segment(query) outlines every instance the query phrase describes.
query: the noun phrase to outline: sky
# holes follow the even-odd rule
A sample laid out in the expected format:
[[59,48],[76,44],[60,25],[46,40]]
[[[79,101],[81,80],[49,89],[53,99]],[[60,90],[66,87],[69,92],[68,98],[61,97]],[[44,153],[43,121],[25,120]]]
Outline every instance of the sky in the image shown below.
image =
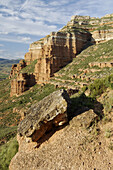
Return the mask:
[[81,15],[95,17],[101,17],[107,14],[109,14],[113,13],[113,1],[111,0],[104,1],[102,0],[47,0],[0,0],[0,58],[13,59],[24,58],[25,53],[28,52],[30,43],[31,43],[38,40],[43,37],[49,34],[53,31],[57,31],[67,24],[68,21],[70,21],[72,15]]

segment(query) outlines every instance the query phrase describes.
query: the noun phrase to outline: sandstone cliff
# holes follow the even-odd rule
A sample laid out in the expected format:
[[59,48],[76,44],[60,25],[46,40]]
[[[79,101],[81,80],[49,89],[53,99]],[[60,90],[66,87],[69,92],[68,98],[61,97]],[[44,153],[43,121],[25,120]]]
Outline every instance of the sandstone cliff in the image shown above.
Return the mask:
[[80,16],[76,15],[71,17],[71,21],[68,22],[67,26],[62,29],[64,30],[68,29],[67,28],[75,26],[75,27],[84,29],[88,31],[92,34],[92,37],[91,42],[95,42],[97,43],[110,40],[111,39],[113,39],[113,14],[109,14],[111,15],[105,15],[104,17],[100,18],[93,17],[87,16]]
[[[53,32],[48,36],[44,38],[39,41],[35,42],[30,45],[29,52],[25,54],[25,57],[24,64],[20,64],[13,66],[12,67],[10,78],[14,78],[11,81],[11,96],[15,95],[19,95],[21,94],[30,87],[28,82],[31,82],[31,78],[34,86],[34,82],[38,83],[38,84],[42,83],[46,83],[55,72],[59,70],[70,62],[71,62],[74,57],[76,57],[76,54],[80,52],[86,44],[90,41],[91,37],[91,34],[85,31],[83,32],[78,31],[76,32],[64,32]],[[20,73],[20,70],[28,65],[29,65],[36,60],[37,60],[34,71],[32,74],[32,76],[27,74],[28,73]],[[14,76],[17,75],[15,79]]]
[[[44,83],[45,85],[51,77],[55,75],[53,74],[58,71],[63,67],[73,60],[76,56],[76,55],[82,51],[84,47],[86,48],[89,44],[94,43],[98,43],[106,41],[113,39],[113,14],[110,15],[107,15],[101,18],[97,18],[88,16],[72,16],[71,21],[68,22],[66,26],[65,26],[58,32],[53,32],[49,35],[31,44],[29,50],[30,51],[25,54],[25,59],[21,61],[18,65],[13,65],[12,68],[10,76],[11,80],[11,96],[17,95],[21,95],[23,92],[27,90],[36,83],[40,84]],[[28,74],[25,70],[25,72],[21,72],[21,70],[27,66],[33,64],[31,63],[35,61],[36,61],[36,63],[32,72]]]

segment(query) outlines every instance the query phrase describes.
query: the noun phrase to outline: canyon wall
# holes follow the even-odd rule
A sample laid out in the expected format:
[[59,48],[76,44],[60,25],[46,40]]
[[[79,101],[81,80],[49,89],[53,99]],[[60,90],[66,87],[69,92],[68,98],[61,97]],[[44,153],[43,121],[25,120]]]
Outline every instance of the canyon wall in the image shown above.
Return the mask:
[[[65,26],[58,32],[53,32],[45,37],[31,44],[29,50],[30,51],[25,54],[25,59],[20,61],[20,63],[16,65],[13,65],[12,68],[10,76],[11,80],[11,96],[16,95],[20,95],[30,87],[36,83],[40,84],[45,83],[50,79],[50,77],[54,76],[55,71],[56,72],[73,60],[74,57],[83,50],[84,46],[88,43],[98,43],[106,41],[113,39],[113,14],[110,15],[107,15],[101,18],[92,17],[88,16],[82,16],[76,15],[71,17],[71,21],[68,22],[66,26]],[[36,60],[34,71],[32,71],[32,76],[26,71],[22,74],[21,71],[24,67],[33,64],[31,63]],[[32,85],[29,85],[29,82],[33,82]]]
[[[87,32],[73,32],[69,33],[59,32],[52,32],[50,35],[38,41],[31,44],[29,50],[29,52],[25,54],[25,58],[24,63],[20,69],[20,64],[13,66],[12,67],[10,78],[12,78],[11,83],[11,96],[16,95],[20,95],[30,87],[32,87],[28,85],[31,80],[32,79],[33,83],[31,84],[39,83],[37,84],[45,83],[49,80],[51,76],[53,76],[55,72],[59,70],[70,62],[71,62],[74,57],[76,57],[76,54],[80,52],[87,43],[87,42],[91,40],[91,34]],[[33,77],[31,78],[31,76],[27,73],[24,74],[20,73],[21,69],[31,64],[31,63],[37,59],[37,63],[35,64],[35,68],[33,73]],[[16,78],[13,77],[17,74]]]
[[103,16],[105,17],[99,18],[87,16],[82,16],[76,15],[71,17],[71,21],[69,21],[65,27],[63,29],[64,31],[70,27],[76,27],[80,29],[80,28],[84,29],[88,31],[92,34],[92,37],[91,42],[94,43],[98,43],[110,40],[111,39],[113,39],[113,14],[111,14],[107,15]]

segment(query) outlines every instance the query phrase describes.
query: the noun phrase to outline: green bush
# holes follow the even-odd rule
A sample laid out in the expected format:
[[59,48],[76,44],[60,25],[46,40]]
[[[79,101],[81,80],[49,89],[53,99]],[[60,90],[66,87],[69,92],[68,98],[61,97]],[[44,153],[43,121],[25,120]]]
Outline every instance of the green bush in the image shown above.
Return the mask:
[[14,138],[12,139],[4,145],[0,147],[0,169],[3,170],[8,170],[9,165],[11,160],[17,152],[18,150],[18,144],[16,140],[16,138]]
[[113,143],[109,143],[111,144],[108,146],[109,149],[113,151]]
[[104,92],[105,92],[108,87],[112,89],[113,89],[113,74],[110,75],[106,77],[101,79],[97,79],[91,84],[90,84],[88,88],[89,88],[90,92],[90,96],[94,98],[99,95],[100,95]]
[[15,136],[17,132],[17,126],[12,126],[14,127],[0,127],[0,140],[5,138],[6,142],[7,141],[11,138]]
[[95,98],[97,96],[102,94],[107,88],[107,87],[104,80],[102,79],[98,79],[93,82],[95,83],[90,84],[89,88],[91,93],[91,97]]

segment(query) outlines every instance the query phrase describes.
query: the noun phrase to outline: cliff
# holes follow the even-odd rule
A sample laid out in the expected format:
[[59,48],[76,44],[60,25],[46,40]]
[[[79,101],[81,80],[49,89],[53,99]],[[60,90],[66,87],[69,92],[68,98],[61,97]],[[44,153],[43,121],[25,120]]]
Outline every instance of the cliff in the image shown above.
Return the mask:
[[[11,96],[15,95],[19,95],[26,90],[29,89],[29,82],[33,81],[33,86],[35,81],[37,84],[45,83],[53,76],[55,72],[56,72],[73,60],[73,59],[83,48],[90,40],[91,38],[91,34],[85,31],[83,32],[78,31],[76,32],[65,33],[61,32],[53,32],[48,36],[38,41],[31,44],[29,50],[29,52],[25,54],[25,58],[24,62],[22,61],[18,64],[13,66],[11,71],[10,78],[12,78],[11,83]],[[20,73],[21,69],[31,64],[31,63],[36,60],[37,61],[35,65],[34,71],[31,77],[31,74],[24,73]],[[13,78],[16,74],[17,75],[16,79],[14,78]]]
[[81,27],[81,29],[85,29],[86,30],[92,34],[92,37],[91,42],[93,43],[95,43],[93,42],[98,43],[110,40],[111,39],[113,39],[113,14],[111,14],[107,15],[103,16],[105,17],[99,18],[87,16],[80,16],[76,15],[71,17],[71,21],[68,22],[66,26],[61,30],[65,31],[68,28],[72,27],[76,27],[80,29]]
[[[110,15],[107,15],[101,18],[98,18],[86,16],[80,16],[76,15],[71,17],[71,21],[68,22],[66,26],[65,26],[58,32],[53,32],[49,35],[31,44],[29,50],[30,51],[25,54],[25,59],[21,61],[18,65],[13,65],[12,68],[10,76],[11,80],[11,96],[18,95],[20,95],[25,91],[35,84],[46,84],[54,74],[55,73],[72,61],[76,56],[79,53],[90,44],[98,43],[107,41],[113,38],[113,14]],[[25,72],[27,71],[22,71],[23,69],[24,68],[32,64],[35,60],[36,62],[34,68],[30,73]],[[30,84],[28,83],[31,82]]]

